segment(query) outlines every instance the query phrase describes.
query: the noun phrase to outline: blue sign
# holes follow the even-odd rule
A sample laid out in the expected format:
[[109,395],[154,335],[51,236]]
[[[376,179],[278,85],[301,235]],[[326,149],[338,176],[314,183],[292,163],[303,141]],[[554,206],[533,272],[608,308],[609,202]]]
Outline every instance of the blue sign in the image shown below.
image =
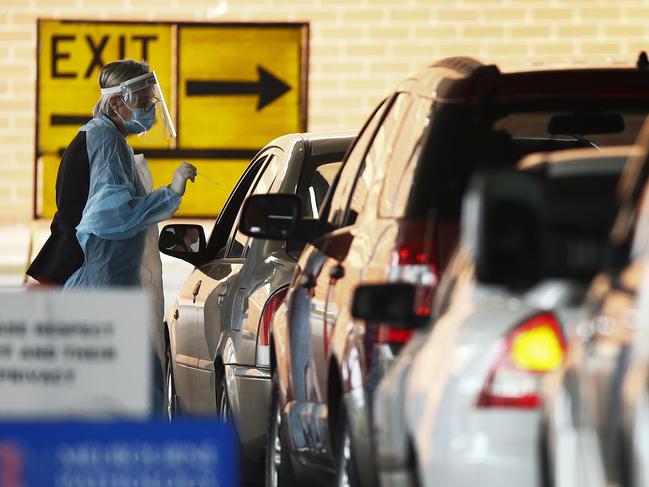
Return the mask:
[[231,425],[214,421],[181,421],[168,424],[160,421],[146,422],[66,422],[41,421],[37,422],[0,422],[0,486],[5,487],[233,487],[238,485],[239,461],[234,432]]

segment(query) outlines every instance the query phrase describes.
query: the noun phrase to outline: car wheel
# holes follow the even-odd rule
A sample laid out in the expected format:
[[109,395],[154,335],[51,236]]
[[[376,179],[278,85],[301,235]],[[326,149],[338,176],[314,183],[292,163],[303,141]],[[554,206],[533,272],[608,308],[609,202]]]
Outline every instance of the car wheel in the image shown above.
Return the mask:
[[171,422],[177,418],[179,409],[176,393],[174,376],[173,373],[173,366],[170,352],[168,348],[165,353],[165,382],[164,386],[165,390],[165,411],[167,420]]
[[343,400],[341,400],[338,417],[336,423],[336,487],[360,487],[360,482],[353,456],[351,432]]
[[231,409],[227,391],[227,384],[224,370],[223,372],[222,370],[220,382],[217,388],[217,414],[220,419],[224,421],[232,421],[232,411]]
[[294,475],[286,447],[285,443],[282,439],[282,404],[279,397],[279,392],[278,377],[274,372],[272,380],[271,405],[269,427],[265,460],[265,483],[266,487],[293,487],[298,485]]

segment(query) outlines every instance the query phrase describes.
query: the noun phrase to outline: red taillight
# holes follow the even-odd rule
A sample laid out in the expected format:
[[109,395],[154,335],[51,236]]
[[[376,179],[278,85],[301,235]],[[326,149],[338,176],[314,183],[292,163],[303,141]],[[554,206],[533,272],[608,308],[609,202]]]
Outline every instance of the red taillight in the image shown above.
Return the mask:
[[486,383],[477,400],[477,406],[483,408],[509,408],[532,409],[539,407],[542,401],[540,394],[541,382],[545,374],[555,370],[562,365],[565,357],[566,346],[560,326],[554,315],[550,313],[542,313],[533,317],[514,329],[504,341],[489,373]]
[[405,344],[412,336],[414,332],[411,330],[397,328],[386,325],[381,325],[378,329],[377,343],[400,344]]
[[[414,305],[415,315],[424,318],[430,316],[433,297],[437,282],[437,275],[436,258],[432,242],[412,241],[403,242],[395,249],[393,259],[388,271],[388,282],[405,282],[415,284],[417,288]],[[405,344],[412,336],[414,331],[381,324],[375,337],[377,343],[384,343],[398,345]]]
[[430,315],[432,302],[437,284],[438,272],[434,248],[431,242],[413,241],[400,243],[395,252],[393,260],[388,271],[388,282],[407,282],[417,286],[417,292],[414,305],[416,316],[426,317]]
[[434,263],[434,249],[432,243],[428,242],[404,242],[397,249],[398,262],[396,263],[400,266],[415,265],[421,265],[432,266]]
[[289,287],[283,287],[276,291],[267,301],[263,310],[257,341],[259,345],[269,346],[270,342],[270,329],[273,317],[276,311],[286,296]]

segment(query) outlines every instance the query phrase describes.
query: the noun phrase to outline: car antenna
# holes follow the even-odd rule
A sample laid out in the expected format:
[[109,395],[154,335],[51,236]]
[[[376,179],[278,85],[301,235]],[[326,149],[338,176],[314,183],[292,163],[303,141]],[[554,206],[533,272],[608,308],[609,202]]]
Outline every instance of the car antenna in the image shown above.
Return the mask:
[[649,59],[645,50],[639,53],[638,59],[636,65],[639,70],[645,70],[649,69]]

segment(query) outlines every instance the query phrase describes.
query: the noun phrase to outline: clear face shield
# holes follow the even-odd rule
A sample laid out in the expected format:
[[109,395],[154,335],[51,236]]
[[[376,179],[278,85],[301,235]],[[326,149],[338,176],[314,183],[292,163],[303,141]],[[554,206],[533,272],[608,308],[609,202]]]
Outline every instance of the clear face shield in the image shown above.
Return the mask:
[[176,131],[168,109],[157,78],[154,71],[145,74],[126,81],[117,86],[108,88],[101,88],[101,95],[121,94],[124,102],[132,109],[142,109],[146,111],[155,110],[156,115],[161,119],[164,126],[169,137],[176,137]]

